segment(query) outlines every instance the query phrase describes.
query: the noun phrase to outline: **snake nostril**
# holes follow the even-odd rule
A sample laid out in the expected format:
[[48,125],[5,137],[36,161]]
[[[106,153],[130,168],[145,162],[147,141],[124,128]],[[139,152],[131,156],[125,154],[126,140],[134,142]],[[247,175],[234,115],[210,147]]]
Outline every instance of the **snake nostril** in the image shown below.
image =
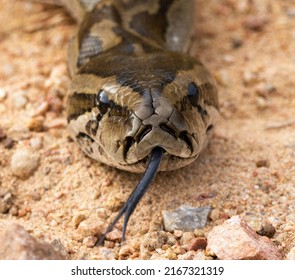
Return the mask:
[[192,151],[193,149],[192,143],[188,136],[188,133],[186,131],[182,131],[179,135],[179,138],[185,142],[190,148]]
[[139,136],[138,141],[139,142],[152,130],[152,126],[150,125],[149,125],[145,127],[144,128],[141,132]]
[[168,133],[174,137],[175,138],[177,138],[175,131],[170,127],[166,124],[160,124],[160,128],[164,131]]

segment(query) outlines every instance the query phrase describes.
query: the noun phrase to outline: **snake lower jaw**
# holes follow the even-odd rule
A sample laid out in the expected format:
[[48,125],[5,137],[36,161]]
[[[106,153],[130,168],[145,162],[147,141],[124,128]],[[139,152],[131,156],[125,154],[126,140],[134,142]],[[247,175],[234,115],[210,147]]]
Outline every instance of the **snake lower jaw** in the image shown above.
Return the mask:
[[[199,155],[199,154],[190,157],[184,158],[170,154],[166,151],[164,151],[164,152],[159,169],[159,171],[169,171],[177,169],[185,166],[189,164],[195,160]],[[150,156],[150,154],[142,159],[136,162],[124,165],[116,166],[119,168],[130,172],[139,173],[143,173],[146,169]]]

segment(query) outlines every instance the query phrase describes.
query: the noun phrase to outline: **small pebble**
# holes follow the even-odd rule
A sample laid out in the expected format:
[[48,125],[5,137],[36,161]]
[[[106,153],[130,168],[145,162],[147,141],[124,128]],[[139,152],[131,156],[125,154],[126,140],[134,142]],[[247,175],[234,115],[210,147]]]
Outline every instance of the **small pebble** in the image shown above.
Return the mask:
[[117,242],[121,242],[122,236],[122,232],[118,230],[114,230],[110,232],[106,235],[106,238],[111,241]]
[[48,98],[48,102],[50,111],[52,111],[58,114],[60,114],[64,108],[64,105],[61,99],[57,97],[53,96],[49,96]]
[[39,103],[39,105],[36,109],[35,114],[35,116],[39,115],[43,115],[47,112],[49,107],[49,103],[47,101],[43,101],[43,103],[42,101],[40,105]]
[[194,251],[201,250],[199,249],[205,250],[207,245],[207,241],[206,238],[202,237],[198,238],[195,238],[191,240],[190,244],[188,244],[187,249],[188,247],[188,251]]
[[51,71],[50,76],[45,82],[45,87],[51,87],[59,83],[60,82],[60,78],[66,73],[66,68],[64,64],[59,64],[61,65],[56,65]]
[[245,70],[242,77],[243,81],[246,86],[251,86],[259,82],[259,79],[257,74],[251,71]]
[[223,69],[218,72],[217,73],[215,77],[218,83],[223,86],[226,87],[228,87],[231,83],[231,76],[227,70],[226,70]]
[[114,248],[115,246],[115,242],[107,240],[105,240],[104,243],[104,247],[109,248]]
[[233,63],[235,60],[234,56],[230,55],[224,55],[223,57],[223,61],[229,65]]
[[273,84],[269,83],[267,83],[263,82],[263,83],[258,84],[255,90],[257,94],[265,98],[267,98],[269,94],[276,92],[277,89],[276,88]]
[[268,18],[266,16],[262,15],[260,16],[249,16],[245,19],[243,24],[245,28],[250,29],[248,30],[258,31],[262,31],[265,26],[268,22]]
[[182,237],[183,233],[183,231],[179,230],[174,230],[174,233],[175,237],[179,237],[178,238]]
[[9,76],[14,75],[12,74],[16,71],[15,70],[13,65],[9,63],[4,63],[6,64],[2,65],[2,69],[3,73],[7,76]]
[[17,206],[16,205],[12,205],[12,206],[9,210],[9,214],[13,216],[18,216],[18,212],[19,210]]
[[18,149],[13,155],[11,161],[11,169],[13,174],[20,178],[25,179],[27,178],[34,173],[34,171],[38,168],[40,159],[40,155],[35,152],[32,151],[27,149]]
[[177,241],[175,237],[176,236],[170,235],[172,236],[168,236],[167,243],[168,244],[171,246],[175,245],[177,242]]
[[94,218],[90,218],[81,222],[78,227],[75,231],[73,237],[75,240],[79,241],[83,241],[84,238],[89,236],[93,236],[98,237],[105,231],[105,223],[97,218],[96,217]]
[[77,214],[79,215],[75,215],[72,220],[73,225],[75,229],[77,229],[79,225],[82,221],[86,219],[86,215],[82,214]]
[[262,110],[260,109],[265,109],[269,106],[268,101],[264,98],[259,96],[259,97],[256,98],[256,105],[257,109]]
[[269,167],[270,165],[270,164],[269,160],[263,159],[264,160],[260,160],[256,161],[256,167],[260,168],[261,167]]
[[100,259],[105,260],[115,260],[115,254],[113,249],[104,247],[100,247],[99,249]]
[[5,100],[7,96],[7,91],[5,89],[1,88],[0,89],[0,100],[1,102]]
[[31,138],[30,141],[30,146],[33,148],[31,149],[37,150],[42,148],[42,138],[40,137],[33,137],[35,138]]
[[191,242],[191,240],[195,239],[195,236],[193,232],[184,232],[182,236],[180,241],[181,245],[189,245]]
[[120,249],[119,251],[119,255],[120,259],[126,258],[128,256],[134,253],[134,249],[129,245],[125,244],[127,245],[123,245]]
[[32,117],[29,121],[27,125],[28,129],[31,131],[40,132],[44,130],[44,117],[42,116],[34,116],[36,117]]
[[197,253],[198,252],[193,251],[189,251],[181,255],[178,255],[178,260],[192,260],[196,257]]
[[7,213],[9,211],[13,204],[12,194],[8,192],[9,193],[6,193],[2,195],[0,193],[0,213],[3,214]]
[[244,43],[242,39],[238,37],[232,37],[231,40],[231,45],[233,49],[235,49],[240,48],[243,44]]
[[4,148],[7,149],[12,149],[15,143],[15,141],[11,138],[10,137],[6,138],[3,142]]
[[173,248],[175,253],[178,255],[182,255],[186,253],[186,249],[181,246],[177,246],[176,248]]
[[207,222],[209,214],[211,210],[210,206],[197,207],[197,208],[185,205],[182,205],[177,209],[173,211],[163,211],[164,228],[167,231],[173,232],[175,230],[190,231],[194,231],[195,228],[204,228]]
[[287,8],[287,11],[286,12],[288,17],[293,18],[295,17],[295,8],[291,7]]
[[87,247],[89,248],[93,248],[95,245],[98,239],[96,238],[98,237],[93,236],[89,236],[84,238],[82,243]]
[[216,208],[212,210],[210,214],[210,219],[213,221],[219,220],[220,219],[221,211],[217,208]]
[[107,209],[103,208],[100,208],[96,209],[96,216],[100,218],[106,220],[109,216],[109,212],[108,214]]
[[21,109],[25,107],[28,101],[24,91],[19,91],[15,93],[13,97],[13,104],[16,109]]
[[20,217],[25,217],[27,214],[31,212],[31,209],[28,207],[24,207],[20,209],[19,208],[17,216]]
[[163,256],[168,259],[171,260],[176,260],[177,258],[177,256],[175,252],[172,252],[174,251],[170,248],[168,248],[165,252]]
[[49,120],[45,122],[45,127],[49,129],[59,128],[63,128],[67,126],[67,120],[64,118],[58,118],[50,120]]
[[294,212],[290,214],[286,217],[286,221],[288,222],[293,223],[295,224],[295,212]]
[[7,136],[3,129],[0,128],[0,142],[7,138]]
[[258,232],[257,230],[257,234],[262,235],[260,236],[265,236],[269,238],[271,238],[275,235],[276,231],[275,227],[270,223],[268,222],[264,224],[263,224],[261,229]]

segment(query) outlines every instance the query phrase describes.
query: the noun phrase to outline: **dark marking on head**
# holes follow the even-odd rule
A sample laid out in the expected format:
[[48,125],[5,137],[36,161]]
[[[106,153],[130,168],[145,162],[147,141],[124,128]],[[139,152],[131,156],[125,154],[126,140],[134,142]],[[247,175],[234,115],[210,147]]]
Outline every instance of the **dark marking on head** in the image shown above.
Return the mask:
[[92,145],[95,141],[95,140],[91,138],[88,134],[82,132],[78,132],[80,133],[76,136],[77,142],[78,142],[80,146],[82,146],[84,151],[89,155],[93,154],[94,151]]
[[69,105],[67,106],[68,112],[67,111],[68,117],[68,121],[75,119],[79,118],[78,117],[86,112],[91,112],[92,108],[95,107],[95,95],[91,94],[79,93],[76,92],[71,95],[69,95],[68,100],[69,101],[67,101]]
[[116,35],[122,38],[122,42],[118,45],[109,50],[109,52],[125,54],[133,54],[134,56],[135,51],[133,45],[137,45],[141,46],[144,51],[144,52],[149,53],[157,51],[159,51],[159,48],[157,48],[146,41],[144,41],[139,37],[127,31],[121,27],[116,26],[118,27],[113,27],[112,30]]
[[146,54],[142,56],[133,56],[121,54],[117,55],[111,54],[110,55],[106,54],[92,59],[80,69],[80,73],[84,74],[94,74],[103,77],[115,76],[121,85],[130,87],[135,91],[141,94],[145,93],[147,89],[152,89],[161,92],[166,85],[173,82],[178,70],[189,70],[193,68],[196,62],[194,59],[186,55],[173,52],[156,52],[151,54]]
[[96,136],[98,128],[99,128],[99,124],[97,120],[91,120],[89,121],[88,121],[86,125],[86,129],[87,133],[91,135]]
[[86,34],[83,39],[80,43],[80,48],[78,60],[78,67],[79,67],[85,63],[86,63],[89,58],[98,55],[102,50],[102,44],[99,38],[90,35],[90,34]]
[[78,67],[84,64],[88,59],[97,55],[102,52],[101,44],[97,38],[91,36],[91,29],[93,25],[106,19],[108,19],[120,25],[122,24],[121,16],[117,10],[113,5],[106,5],[101,8],[95,8],[90,12],[86,16],[79,29],[78,35],[79,49]]
[[80,142],[84,142],[91,143],[95,142],[94,139],[93,140],[90,136],[85,133],[81,132],[79,132],[79,133],[76,137],[79,143]]
[[159,0],[159,8],[157,12],[152,14],[150,11],[145,11],[134,15],[130,22],[129,26],[139,34],[145,38],[148,38],[156,42],[161,45],[165,45],[165,39],[166,31],[168,27],[167,12],[173,1],[169,0]]

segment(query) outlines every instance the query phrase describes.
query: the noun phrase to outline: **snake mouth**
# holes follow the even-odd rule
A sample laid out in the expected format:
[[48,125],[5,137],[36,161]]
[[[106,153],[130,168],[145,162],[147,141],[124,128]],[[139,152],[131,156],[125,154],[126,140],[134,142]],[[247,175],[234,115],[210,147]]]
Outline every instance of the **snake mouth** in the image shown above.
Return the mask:
[[[160,171],[169,171],[177,169],[185,166],[189,164],[195,160],[199,155],[200,154],[197,154],[191,157],[187,158],[183,158],[169,153],[164,149],[163,150],[163,155],[159,170]],[[122,165],[121,168],[128,171],[139,173],[143,173],[145,170],[150,158],[150,154],[138,161],[130,164]]]
[[[172,157],[173,156],[184,159],[193,155],[194,149],[194,140],[193,136],[186,131],[182,131],[181,133],[178,133],[165,124],[160,124],[161,133],[161,137],[157,136],[154,140],[152,136],[149,135],[153,129],[151,126],[144,126],[142,130],[134,136],[127,136],[123,142],[123,154],[125,161],[129,164],[133,163],[129,161],[132,154],[136,154],[139,159],[138,161],[142,160],[149,155],[150,151],[156,146],[163,148],[164,152],[168,154]],[[177,152],[173,152],[176,146],[178,146]]]

